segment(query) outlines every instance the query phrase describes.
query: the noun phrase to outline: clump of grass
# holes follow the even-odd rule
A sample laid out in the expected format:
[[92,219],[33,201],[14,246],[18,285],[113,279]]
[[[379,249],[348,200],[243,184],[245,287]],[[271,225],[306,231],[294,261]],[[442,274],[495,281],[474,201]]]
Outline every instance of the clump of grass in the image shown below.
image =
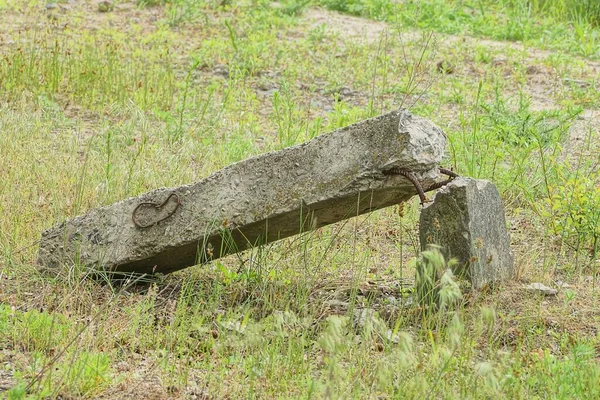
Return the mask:
[[544,170],[541,159],[549,154],[557,155],[560,151],[562,142],[573,120],[580,113],[580,109],[541,111],[531,111],[528,97],[521,95],[516,98],[505,98],[497,85],[493,90],[491,99],[486,101],[481,81],[475,101],[471,109],[464,110],[469,114],[462,114],[460,118],[461,131],[449,137],[452,155],[459,168],[468,176],[491,179],[497,184],[502,191],[512,192],[515,196],[525,196],[525,200],[536,198],[544,191],[540,184],[548,171]]
[[418,304],[427,310],[446,309],[454,307],[462,296],[459,286],[455,281],[452,269],[456,264],[456,260],[452,260],[446,261],[443,255],[438,248],[432,246],[431,248],[421,253],[421,257],[417,262],[415,278],[415,299]]
[[23,44],[12,49],[0,62],[0,75],[9,101],[14,101],[24,95],[31,95],[37,97],[75,101],[89,107],[101,109],[108,104],[133,102],[143,109],[169,109],[173,101],[174,88],[170,85],[173,80],[172,63],[166,46],[162,51],[155,53],[158,57],[151,59],[147,57],[134,59],[126,63],[122,62],[131,50],[118,35],[96,38],[83,35],[77,41],[66,38],[41,38],[24,34],[23,43],[31,42],[30,46]]
[[550,14],[555,16],[558,18],[565,18],[568,20],[576,22],[584,21],[595,27],[600,27],[600,3],[594,0],[537,0],[535,1],[529,2],[534,10],[541,14]]
[[598,266],[596,259],[599,251],[600,225],[600,190],[598,186],[598,170],[597,165],[590,156],[591,142],[593,135],[590,129],[585,144],[576,158],[572,156],[567,158],[557,159],[550,156],[542,160],[547,167],[544,189],[545,196],[541,196],[533,205],[535,210],[542,218],[549,233],[561,239],[560,243],[575,253],[574,265],[580,268],[580,256],[583,255],[583,265],[588,266],[587,271],[596,274]]
[[[76,347],[69,349],[61,361],[54,358],[55,354],[62,352],[64,347],[68,342],[68,338],[75,330],[73,325],[64,315],[55,313],[51,314],[34,310],[20,312],[0,304],[0,331],[5,339],[13,339],[3,343],[4,348],[20,351],[32,355],[32,368],[23,372],[18,383],[8,394],[9,398],[21,398],[35,387],[35,392],[47,396],[63,391],[80,396],[92,396],[110,383],[110,357],[103,353],[92,351],[83,351]],[[52,373],[44,375],[40,373],[52,361]]]

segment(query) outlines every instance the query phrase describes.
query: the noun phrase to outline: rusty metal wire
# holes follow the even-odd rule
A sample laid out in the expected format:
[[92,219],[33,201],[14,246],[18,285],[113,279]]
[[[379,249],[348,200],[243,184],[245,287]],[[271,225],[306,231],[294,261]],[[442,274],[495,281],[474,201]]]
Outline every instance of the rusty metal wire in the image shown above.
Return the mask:
[[[143,202],[138,204],[134,209],[132,213],[132,221],[136,227],[141,228],[147,228],[153,226],[166,219],[173,215],[178,208],[181,204],[181,201],[177,193],[173,192],[165,199],[163,203],[159,204],[152,202]],[[152,206],[157,209],[164,207],[172,198],[176,198],[176,204],[174,208],[169,212],[161,218],[153,222],[148,224],[144,224],[140,223],[136,215],[139,209],[144,206]]]

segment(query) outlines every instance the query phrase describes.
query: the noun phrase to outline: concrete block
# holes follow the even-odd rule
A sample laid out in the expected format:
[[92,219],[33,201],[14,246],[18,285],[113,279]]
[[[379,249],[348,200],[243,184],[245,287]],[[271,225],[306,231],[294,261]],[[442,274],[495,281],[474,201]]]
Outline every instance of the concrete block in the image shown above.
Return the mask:
[[355,216],[405,201],[417,193],[414,187],[404,176],[384,174],[392,168],[411,170],[424,185],[432,184],[439,175],[438,167],[444,151],[446,138],[442,130],[430,122],[401,109],[317,137],[307,143],[257,156],[231,165],[196,183],[173,188],[162,188],[103,207],[66,221],[44,232],[41,239],[38,262],[42,267],[53,269],[77,263],[86,267],[108,271],[149,273],[156,272],[166,273],[214,259],[255,246],[271,242]]
[[514,273],[514,258],[510,246],[509,234],[506,226],[505,211],[502,200],[496,188],[491,182],[460,177],[445,186],[436,193],[432,202],[423,208],[420,218],[420,239],[422,250],[426,249],[429,244],[441,245],[441,252],[447,260],[455,258],[458,262],[453,274],[470,279],[473,288],[479,288],[511,277]]

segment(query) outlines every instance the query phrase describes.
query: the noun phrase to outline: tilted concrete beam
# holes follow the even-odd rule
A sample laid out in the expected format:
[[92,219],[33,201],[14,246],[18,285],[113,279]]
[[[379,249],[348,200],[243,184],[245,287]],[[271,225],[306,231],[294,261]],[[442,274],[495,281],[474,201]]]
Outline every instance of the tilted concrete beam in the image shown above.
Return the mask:
[[425,187],[435,182],[447,139],[442,130],[429,121],[411,114],[405,110],[397,110],[317,137],[307,143],[257,156],[231,165],[196,183],[173,188],[162,188],[91,211],[43,232],[37,262],[45,268],[56,268],[77,263],[86,267],[108,271],[149,273],[156,272],[166,273],[211,260],[255,246],[271,242],[368,212],[405,201],[418,192],[405,176],[385,174],[389,170],[412,171]]

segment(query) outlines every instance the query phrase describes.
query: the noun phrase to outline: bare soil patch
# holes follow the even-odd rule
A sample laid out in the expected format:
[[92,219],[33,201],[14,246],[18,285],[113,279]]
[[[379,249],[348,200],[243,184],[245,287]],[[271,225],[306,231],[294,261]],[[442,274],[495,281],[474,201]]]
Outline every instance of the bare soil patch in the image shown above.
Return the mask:
[[329,11],[319,8],[312,8],[304,12],[303,17],[312,29],[318,28],[324,26],[326,32],[336,34],[345,39],[350,39],[365,43],[374,43],[380,40],[382,36],[389,32],[389,25],[383,22],[370,21],[363,18],[351,16]]

